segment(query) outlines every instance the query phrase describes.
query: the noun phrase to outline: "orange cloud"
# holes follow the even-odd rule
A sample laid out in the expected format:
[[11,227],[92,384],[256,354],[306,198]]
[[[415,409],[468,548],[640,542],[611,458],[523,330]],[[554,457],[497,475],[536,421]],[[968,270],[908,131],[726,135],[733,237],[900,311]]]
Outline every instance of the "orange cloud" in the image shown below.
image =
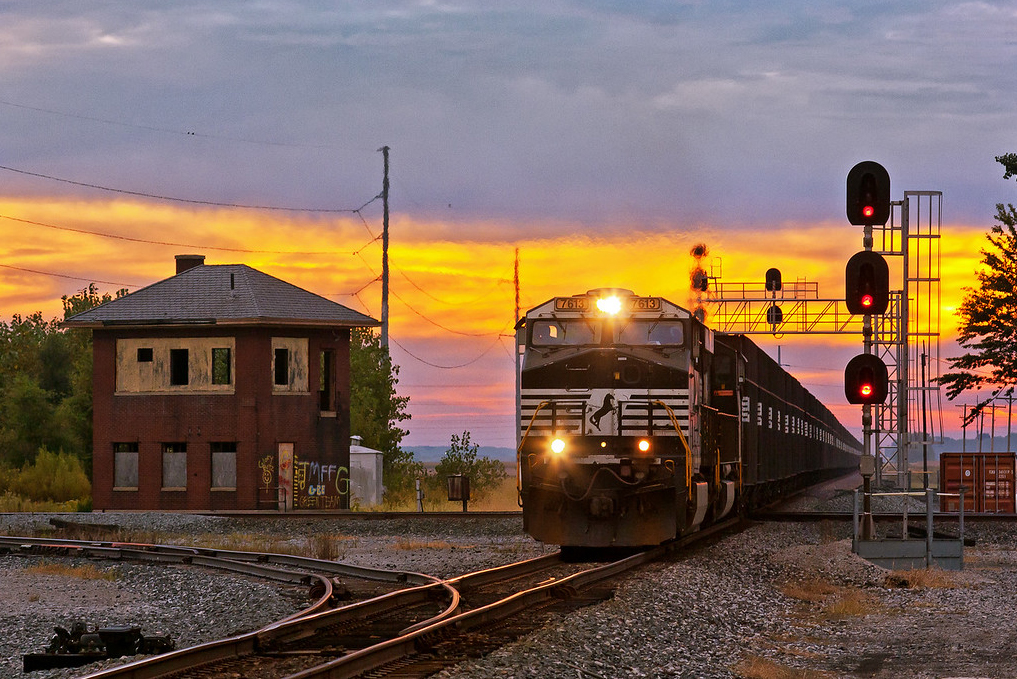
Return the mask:
[[[521,311],[558,295],[569,295],[600,287],[622,287],[643,295],[661,295],[690,308],[689,274],[695,263],[688,250],[703,241],[712,251],[703,264],[724,282],[761,282],[767,267],[779,267],[785,281],[806,280],[817,282],[821,298],[842,298],[844,262],[861,247],[861,230],[842,224],[780,224],[752,229],[701,228],[694,231],[655,224],[653,233],[619,225],[607,235],[584,234],[583,224],[478,224],[476,228],[417,221],[405,214],[392,219],[390,324],[394,358],[401,367],[400,391],[411,398],[410,443],[447,443],[450,435],[469,429],[481,444],[513,445],[514,391],[513,323],[515,319],[514,258],[518,247]],[[0,198],[0,318],[42,310],[47,318],[63,314],[59,299],[97,280],[105,292],[124,285],[143,286],[174,274],[174,253],[205,253],[207,263],[244,263],[353,308],[380,318],[381,220],[377,214],[319,217],[239,210],[186,208],[138,201]],[[976,245],[989,227],[946,225],[940,242],[942,330],[946,344],[957,334],[954,314],[981,258]],[[841,380],[839,356],[861,345],[858,337],[817,336],[780,338],[795,373],[808,386],[835,388]],[[66,279],[32,272],[62,274]]]

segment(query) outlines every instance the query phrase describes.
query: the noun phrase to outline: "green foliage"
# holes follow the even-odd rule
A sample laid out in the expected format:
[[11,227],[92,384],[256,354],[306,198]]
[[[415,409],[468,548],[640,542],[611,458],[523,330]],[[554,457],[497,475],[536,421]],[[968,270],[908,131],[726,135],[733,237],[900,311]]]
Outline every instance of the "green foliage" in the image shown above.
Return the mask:
[[1016,175],[1017,175],[1017,154],[1013,153],[1008,153],[1000,156],[996,156],[995,160],[1003,165],[1005,170],[1004,175],[1004,179],[1008,179]]
[[[6,513],[27,512],[57,512],[61,513],[91,511],[91,500],[58,502],[50,501],[32,501],[13,492],[7,491],[0,495],[0,512]],[[87,510],[82,508],[88,506]]]
[[[0,322],[0,464],[15,468],[34,461],[40,448],[69,453],[80,459],[87,472],[91,472],[92,416],[91,398],[92,348],[90,331],[81,330],[64,331],[57,320],[45,321],[40,311],[25,317],[15,314],[10,323]],[[113,299],[109,294],[99,294],[93,283],[75,295],[62,297],[65,318]],[[126,294],[126,290],[119,290],[116,297]]]
[[350,434],[360,436],[367,447],[382,451],[386,502],[397,502],[413,495],[415,491],[415,479],[423,475],[423,466],[408,452],[401,449],[400,444],[407,431],[399,427],[397,423],[410,419],[410,415],[404,411],[410,398],[396,396],[399,368],[392,364],[387,349],[381,347],[379,336],[369,329],[356,327],[351,333],[350,358],[351,391],[350,400]]
[[74,506],[74,511],[85,501],[90,505],[91,485],[80,459],[69,453],[54,453],[42,447],[35,457],[35,462],[25,464],[19,468],[0,467],[0,492],[7,496],[4,505],[9,506],[16,503],[12,498],[20,498],[24,501],[38,503],[69,503],[66,507]]
[[66,411],[59,408],[52,393],[43,389],[31,376],[17,373],[0,396],[0,460],[11,466],[18,467],[35,459],[36,453],[42,447],[80,452],[80,444],[68,429],[64,420]]
[[94,283],[90,283],[88,287],[71,296],[63,296],[62,299],[64,311],[64,321],[72,316],[108,302],[125,296],[129,293],[125,287],[117,290],[114,297],[108,293],[98,294],[98,288]]
[[447,493],[446,478],[451,475],[462,475],[469,478],[471,500],[482,500],[506,478],[507,474],[503,462],[485,457],[478,457],[479,446],[470,442],[470,433],[465,430],[461,436],[455,434],[451,436],[450,445],[435,469],[435,474],[432,478],[432,492]]
[[[997,204],[996,221],[986,238],[990,246],[981,250],[983,268],[975,273],[979,286],[975,288],[965,288],[966,295],[958,311],[960,318],[958,343],[968,352],[961,356],[948,359],[953,370],[940,376],[939,382],[946,386],[947,397],[952,400],[965,391],[985,386],[991,388],[989,395],[968,411],[965,424],[974,421],[986,406],[1002,391],[1017,386],[1017,273],[1017,211],[1012,204]],[[1017,154],[1008,154],[995,159],[1005,165],[1007,179],[1017,172]]]
[[56,502],[77,501],[89,497],[91,493],[91,485],[80,460],[71,454],[63,453],[54,453],[44,448],[38,451],[34,464],[27,464],[12,476],[13,484],[10,489],[31,500],[40,501],[48,500]]

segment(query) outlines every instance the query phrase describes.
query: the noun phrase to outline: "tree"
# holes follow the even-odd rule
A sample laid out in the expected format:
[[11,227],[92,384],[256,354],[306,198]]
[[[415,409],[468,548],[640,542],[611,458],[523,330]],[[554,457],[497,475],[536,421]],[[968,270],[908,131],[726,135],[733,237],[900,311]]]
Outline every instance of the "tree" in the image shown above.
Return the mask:
[[484,457],[478,458],[479,446],[470,442],[470,432],[464,431],[461,437],[455,434],[451,435],[450,445],[435,469],[437,483],[444,484],[447,476],[460,474],[469,478],[471,497],[476,500],[481,499],[497,486],[507,475],[504,464],[500,461]]
[[1003,165],[1005,170],[1003,179],[1008,179],[1017,174],[1017,153],[1008,153],[1003,155],[995,157],[995,160]]
[[[26,317],[15,314],[10,323],[0,322],[0,463],[16,466],[33,462],[40,448],[44,446],[55,453],[63,451],[80,459],[85,469],[91,472],[92,420],[91,385],[92,363],[91,332],[84,330],[63,331],[57,318],[46,322],[39,311]],[[91,284],[73,296],[62,298],[65,318],[113,299],[109,293],[100,295],[95,285]],[[116,297],[126,294],[126,290],[119,290]]]
[[350,356],[350,430],[352,435],[360,436],[365,445],[383,452],[383,473],[386,490],[386,500],[393,502],[413,495],[415,478],[423,475],[423,466],[414,460],[412,453],[401,449],[400,444],[407,431],[399,427],[398,423],[411,418],[405,410],[410,398],[396,395],[399,367],[393,364],[386,348],[381,347],[379,336],[367,328],[354,328],[351,333]]
[[[965,425],[975,420],[982,411],[1001,391],[1017,387],[1017,269],[1017,209],[1011,204],[997,204],[996,222],[985,237],[991,246],[981,249],[983,269],[975,273],[979,284],[977,288],[965,288],[966,296],[958,311],[960,322],[958,344],[969,351],[961,356],[949,359],[953,371],[942,375],[938,381],[946,386],[947,397],[952,400],[965,391],[986,386],[991,388],[989,395],[977,403],[967,414]],[[1017,154],[1008,154],[995,158],[1006,167],[1005,179],[1017,174]]]

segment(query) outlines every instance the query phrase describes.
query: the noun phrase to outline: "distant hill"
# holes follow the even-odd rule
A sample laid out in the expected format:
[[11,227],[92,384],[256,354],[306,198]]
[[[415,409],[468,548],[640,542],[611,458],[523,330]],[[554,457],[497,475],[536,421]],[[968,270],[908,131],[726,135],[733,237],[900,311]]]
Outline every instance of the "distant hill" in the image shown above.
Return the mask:
[[[447,446],[407,446],[404,449],[414,454],[414,456],[418,461],[426,463],[431,462],[437,463],[441,460],[448,448]],[[507,447],[483,446],[478,447],[478,457],[485,457],[500,460],[504,462],[514,462],[516,458],[516,453],[515,449]]]

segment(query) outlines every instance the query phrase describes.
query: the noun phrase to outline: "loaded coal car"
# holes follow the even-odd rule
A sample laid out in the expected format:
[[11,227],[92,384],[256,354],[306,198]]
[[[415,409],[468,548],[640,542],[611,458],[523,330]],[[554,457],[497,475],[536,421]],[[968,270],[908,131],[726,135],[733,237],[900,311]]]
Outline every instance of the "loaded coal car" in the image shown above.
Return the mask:
[[767,504],[807,485],[857,469],[861,445],[822,404],[744,335],[718,335],[686,310],[661,297],[643,297],[622,289],[600,289],[569,297],[556,297],[528,311],[517,328],[517,342],[522,348],[517,409],[519,417],[518,480],[525,530],[538,541],[570,548],[641,547],[663,543],[740,511]]

